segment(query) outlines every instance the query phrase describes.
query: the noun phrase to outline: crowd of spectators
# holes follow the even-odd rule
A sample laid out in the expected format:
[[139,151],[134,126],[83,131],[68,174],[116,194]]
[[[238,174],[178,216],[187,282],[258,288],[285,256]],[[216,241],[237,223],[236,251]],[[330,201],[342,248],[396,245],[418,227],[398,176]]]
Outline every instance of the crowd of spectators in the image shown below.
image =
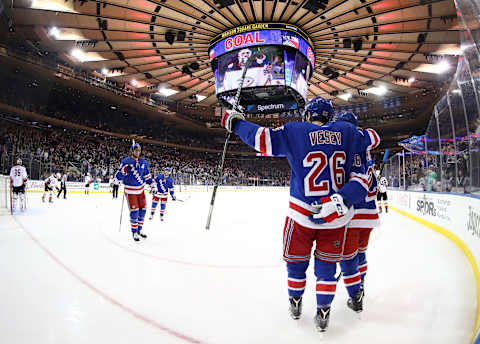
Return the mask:
[[[88,172],[99,181],[106,182],[119,166],[121,159],[129,154],[130,140],[104,135],[89,131],[56,127],[36,122],[28,122],[17,117],[2,115],[0,119],[0,152],[2,173],[7,173],[18,157],[22,158],[32,178],[40,179],[57,172],[67,173],[71,181],[83,180],[84,175]],[[164,167],[171,167],[178,183],[189,184],[214,184],[216,178],[219,153],[210,153],[146,144],[142,144],[144,157],[151,165],[154,172],[159,173]],[[284,158],[252,157],[231,157],[226,159],[223,184],[238,185],[256,184],[269,185],[286,185],[289,181],[289,166]]]

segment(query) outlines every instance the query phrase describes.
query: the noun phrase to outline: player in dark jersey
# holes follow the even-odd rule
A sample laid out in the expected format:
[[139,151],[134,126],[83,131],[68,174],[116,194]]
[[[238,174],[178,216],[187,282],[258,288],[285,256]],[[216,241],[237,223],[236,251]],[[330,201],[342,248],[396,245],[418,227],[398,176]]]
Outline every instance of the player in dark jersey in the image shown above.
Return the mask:
[[[368,180],[368,193],[365,199],[359,202],[354,204],[354,216],[347,226],[347,234],[343,257],[343,261],[340,263],[342,270],[344,280],[344,284],[348,291],[356,282],[350,282],[356,278],[359,274],[361,278],[361,288],[354,298],[349,299],[348,306],[354,311],[359,312],[363,310],[364,280],[367,270],[366,252],[368,245],[370,234],[373,228],[379,225],[379,218],[375,200],[377,192],[377,180],[375,175],[374,162],[369,152],[380,144],[380,138],[376,131],[370,128],[366,129],[359,129],[363,137],[361,158],[365,168]],[[354,113],[348,112],[344,112],[337,116],[336,121],[343,121],[351,123],[354,127],[358,127],[358,120]]]
[[[322,332],[327,329],[330,313],[330,306],[334,298],[337,282],[335,277],[336,265],[342,258],[342,248],[344,243],[345,225],[352,219],[354,212],[352,204],[359,202],[367,196],[368,184],[360,156],[360,143],[362,136],[351,124],[343,122],[332,122],[333,108],[329,101],[316,97],[306,105],[304,116],[305,122],[290,122],[276,129],[264,128],[245,120],[242,114],[227,111],[222,118],[222,125],[239,136],[243,141],[260,152],[272,155],[285,155],[291,168],[290,195],[290,205],[285,223],[283,257],[287,264],[290,311],[293,318],[297,319],[301,317],[302,299],[306,283],[306,271],[309,264],[312,247],[315,241],[315,264],[314,268],[316,279],[317,314],[314,319],[317,329]],[[351,298],[360,288],[360,282],[351,291]]]

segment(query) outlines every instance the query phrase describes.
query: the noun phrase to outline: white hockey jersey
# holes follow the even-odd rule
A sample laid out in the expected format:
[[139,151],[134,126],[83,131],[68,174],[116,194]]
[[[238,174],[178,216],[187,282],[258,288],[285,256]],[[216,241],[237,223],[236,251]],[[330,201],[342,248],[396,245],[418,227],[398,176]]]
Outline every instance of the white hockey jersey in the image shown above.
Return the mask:
[[24,184],[28,179],[28,177],[25,166],[16,165],[11,168],[10,175],[13,187],[18,187]]
[[52,175],[45,180],[45,184],[49,187],[53,189],[54,188],[57,186],[58,182],[57,178],[53,175]]
[[387,179],[385,177],[381,177],[379,183],[379,190],[381,193],[385,193],[387,191],[388,183]]

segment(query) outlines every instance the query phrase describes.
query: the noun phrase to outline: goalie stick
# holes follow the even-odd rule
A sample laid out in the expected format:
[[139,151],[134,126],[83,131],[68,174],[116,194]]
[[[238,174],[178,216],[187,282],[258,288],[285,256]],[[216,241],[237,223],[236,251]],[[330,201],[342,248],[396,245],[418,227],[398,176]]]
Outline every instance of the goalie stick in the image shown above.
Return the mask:
[[[218,187],[221,183],[222,178],[223,174],[223,170],[225,159],[227,149],[231,133],[227,131],[227,133],[221,158],[218,167],[218,171],[216,183],[214,186],[211,200],[210,205],[208,217],[207,219],[206,230],[209,230],[216,194]],[[239,108],[240,96],[247,70],[252,61],[260,54],[264,54],[265,50],[260,49],[249,57],[244,66],[243,69],[239,85],[233,102],[233,106],[232,110],[236,112]]]

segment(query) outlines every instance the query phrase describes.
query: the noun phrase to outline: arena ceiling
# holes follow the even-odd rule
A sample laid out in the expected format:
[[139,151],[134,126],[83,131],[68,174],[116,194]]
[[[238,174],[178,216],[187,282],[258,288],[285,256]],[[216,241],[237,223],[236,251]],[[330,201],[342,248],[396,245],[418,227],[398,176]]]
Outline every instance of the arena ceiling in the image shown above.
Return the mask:
[[[194,97],[202,105],[216,105],[214,80],[207,51],[209,42],[215,35],[244,24],[263,22],[278,22],[294,24],[307,33],[313,41],[316,58],[316,64],[309,88],[308,98],[318,95],[332,99],[336,105],[379,99],[377,93],[387,90],[386,97],[419,93],[441,87],[455,71],[457,56],[461,54],[459,40],[459,25],[453,0],[429,1],[425,0],[186,0],[14,0],[11,10],[15,29],[24,33],[26,37],[38,39],[51,50],[63,53],[66,58],[91,70],[103,71],[109,79],[122,83],[130,83],[143,92],[173,91],[169,98],[179,101],[191,101]],[[175,40],[170,45],[165,38],[173,34]]]

